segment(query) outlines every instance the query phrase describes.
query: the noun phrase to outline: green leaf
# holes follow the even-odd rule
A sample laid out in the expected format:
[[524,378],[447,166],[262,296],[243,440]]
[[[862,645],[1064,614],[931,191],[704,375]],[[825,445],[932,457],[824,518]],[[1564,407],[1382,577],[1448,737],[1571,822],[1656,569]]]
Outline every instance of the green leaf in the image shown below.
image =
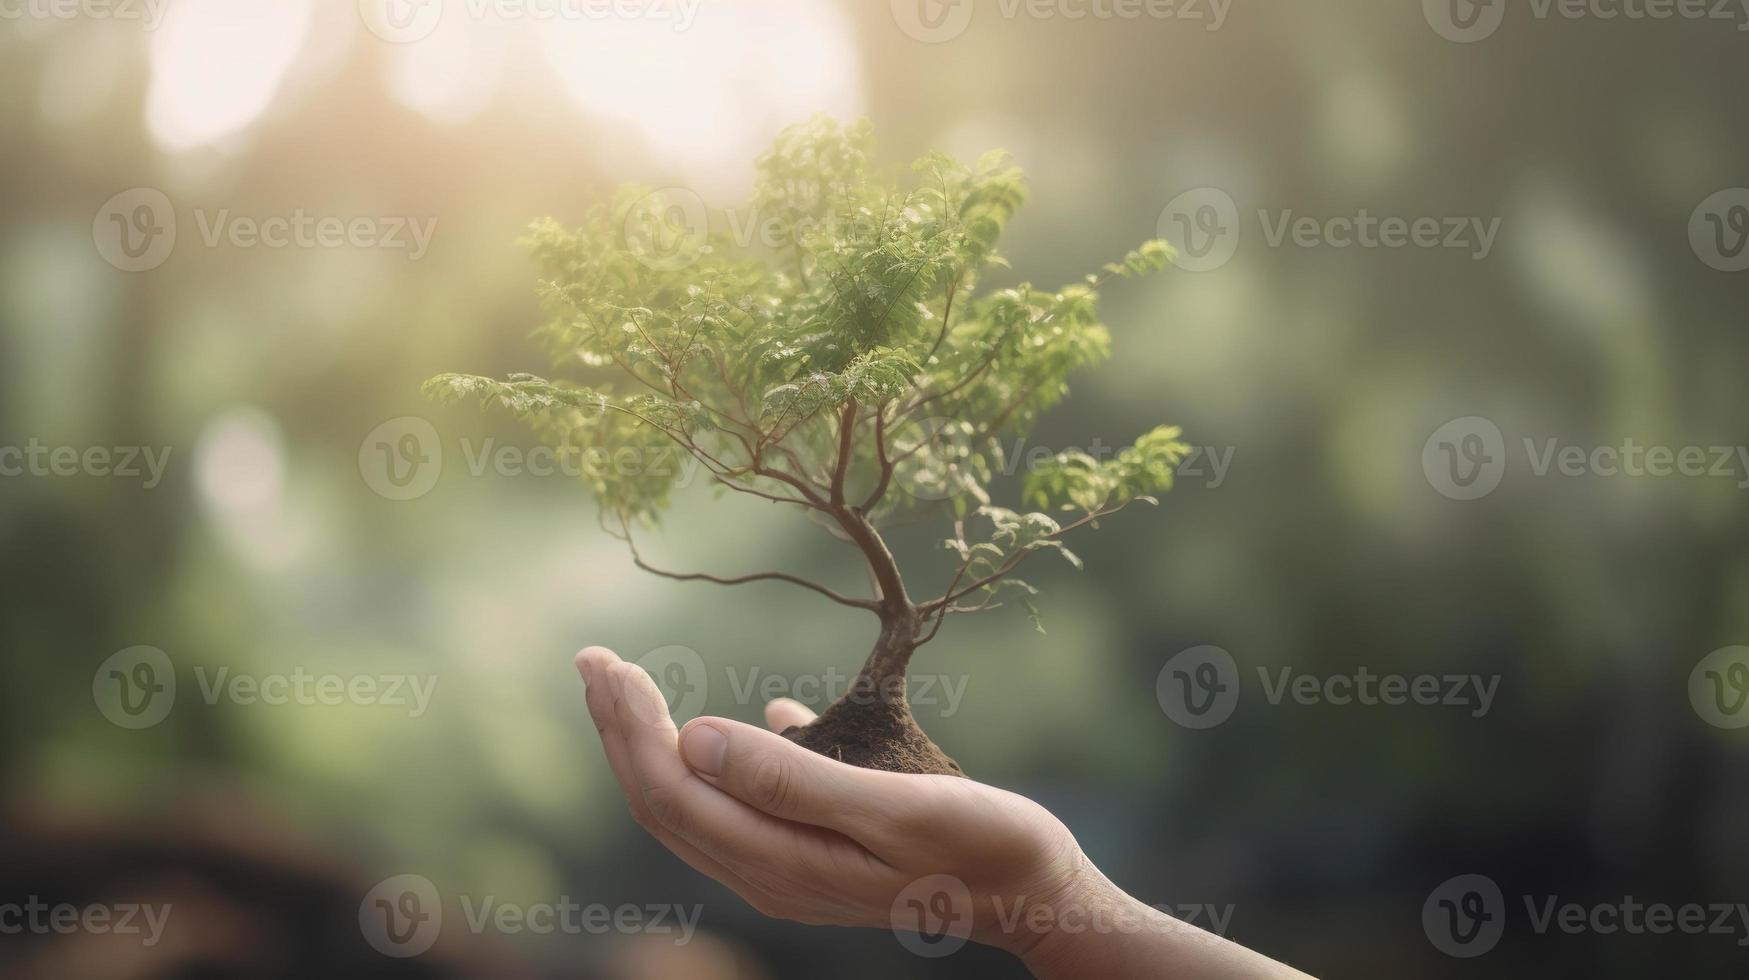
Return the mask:
[[[987,540],[949,543],[959,559],[988,576],[1013,558],[1049,548],[1079,568],[1080,560],[1057,540],[1061,510],[1092,512],[1166,490],[1187,449],[1175,428],[1155,429],[1116,459],[1067,452],[1028,472],[1019,490],[1024,512],[995,507],[992,481],[1006,469],[1001,440],[1025,434],[1070,391],[1070,379],[1110,357],[1112,337],[1100,315],[1100,286],[1157,272],[1171,265],[1172,247],[1147,240],[1096,274],[1053,289],[1026,283],[992,290],[981,280],[1007,263],[998,246],[1031,192],[1009,154],[995,149],[969,164],[932,151],[902,169],[876,163],[871,125],[818,116],[784,130],[758,159],[751,197],[735,218],[761,230],[755,241],[735,241],[716,206],[684,188],[623,187],[567,225],[548,217],[532,222],[524,240],[536,267],[536,292],[545,316],[533,333],[551,360],[547,376],[440,375],[424,386],[436,400],[468,400],[512,412],[554,445],[647,457],[670,452],[720,478],[792,496],[770,470],[816,487],[836,469],[843,407],[855,402],[845,479],[858,495],[888,484],[868,513],[879,523],[901,510],[935,505],[961,521],[979,514],[990,523]],[[650,519],[668,504],[679,478],[671,473],[598,466],[583,479],[610,514]]]

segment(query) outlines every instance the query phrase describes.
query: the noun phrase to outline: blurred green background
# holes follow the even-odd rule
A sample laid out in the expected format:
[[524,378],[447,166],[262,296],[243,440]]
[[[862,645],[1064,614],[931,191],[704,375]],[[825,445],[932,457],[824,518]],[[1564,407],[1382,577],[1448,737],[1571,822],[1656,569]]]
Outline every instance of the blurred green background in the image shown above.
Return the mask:
[[[642,17],[535,18],[455,0],[385,21],[370,0],[173,0],[138,17],[51,16],[14,4],[0,29],[0,446],[168,447],[163,480],[49,473],[0,477],[0,770],[5,819],[0,898],[173,901],[171,938],[151,949],[87,937],[0,937],[0,962],[19,976],[1014,976],[1016,962],[974,947],[939,961],[912,956],[889,934],[768,922],[635,828],[597,747],[569,656],[592,643],[633,658],[678,644],[705,664],[708,712],[755,721],[760,707],[726,678],[775,675],[785,687],[861,664],[874,624],[781,584],[725,590],[639,575],[573,480],[469,471],[470,452],[537,443],[505,418],[425,403],[418,384],[436,372],[536,370],[534,269],[515,241],[537,215],[573,222],[625,180],[695,189],[714,209],[742,206],[754,156],[781,127],[817,112],[873,119],[884,160],[1006,147],[1029,175],[1034,197],[1005,242],[1014,281],[1059,286],[1174,225],[1167,208],[1184,192],[1216,187],[1236,204],[1238,248],[1224,265],[1110,286],[1104,304],[1118,356],[1080,381],[1030,441],[1054,449],[1123,443],[1162,419],[1231,462],[1077,540],[1087,571],[1040,562],[1044,636],[1012,609],[953,621],[913,667],[966,686],[956,710],[918,706],[919,721],[974,777],[1030,795],[1057,813],[1111,878],[1147,903],[1226,910],[1228,936],[1320,976],[1736,976],[1748,936],[1536,935],[1520,898],[1697,903],[1749,901],[1749,732],[1709,723],[1687,692],[1702,657],[1749,640],[1749,553],[1740,461],[1733,477],[1537,476],[1522,444],[1736,446],[1746,440],[1749,274],[1725,271],[1737,210],[1722,208],[1718,251],[1689,235],[1703,200],[1749,182],[1749,36],[1728,20],[1539,17],[1515,4],[1490,36],[1454,41],[1434,2],[1190,3],[1169,17],[1115,15],[1119,7],[754,0],[640,7]],[[358,905],[375,882],[408,872],[442,891],[516,902],[700,903],[702,937],[471,935],[452,900],[438,947],[405,961],[379,956],[359,933]],[[856,588],[854,555],[794,516],[698,488],[644,546],[667,566],[729,573],[780,566]],[[1269,704],[1258,667],[1316,675],[1465,673],[1499,678],[1498,698],[1482,718],[1460,707]],[[430,706],[206,704],[199,678],[229,672],[434,678]],[[1360,214],[1500,221],[1491,250],[1270,245],[1267,221]],[[297,215],[436,223],[428,249],[209,245],[207,225]],[[1444,956],[1422,925],[1423,902],[1460,874],[1491,876],[1512,906],[1500,946],[1472,960]],[[1247,684],[1231,720],[1207,731],[1176,725],[1155,686],[1170,657],[1205,643],[1230,652]],[[1474,415],[1499,426],[1510,461],[1497,491],[1467,502],[1442,494],[1422,451],[1442,424]],[[111,655],[141,644],[166,652],[179,687],[167,719],[137,731],[109,722],[93,689]],[[442,451],[441,477],[411,500],[372,475],[373,431],[410,415],[430,421]],[[174,211],[175,248],[142,272],[117,253],[115,194],[155,189]],[[902,561],[945,579],[940,526],[898,533]]]

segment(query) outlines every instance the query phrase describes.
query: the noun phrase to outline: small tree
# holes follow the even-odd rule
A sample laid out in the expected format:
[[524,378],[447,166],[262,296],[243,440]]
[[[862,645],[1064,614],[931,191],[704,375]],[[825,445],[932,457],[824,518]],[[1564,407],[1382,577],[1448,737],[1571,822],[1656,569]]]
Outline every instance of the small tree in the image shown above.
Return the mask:
[[[429,380],[426,391],[440,398],[474,397],[509,408],[560,447],[675,448],[696,458],[719,487],[805,512],[860,551],[872,580],[871,597],[852,596],[776,570],[728,577],[660,570],[644,562],[632,535],[668,505],[677,472],[587,472],[605,530],[626,542],[638,567],[669,578],[721,583],[784,581],[879,617],[879,636],[852,688],[809,725],[783,734],[846,763],[904,772],[959,773],[961,769],[916,726],[905,697],[906,666],[949,616],[989,609],[1013,595],[1033,613],[1032,588],[1012,574],[1030,556],[1048,549],[1080,567],[1063,538],[1167,487],[1187,450],[1175,427],[1156,428],[1111,460],[1069,451],[1029,469],[1021,490],[1027,513],[993,506],[986,487],[1003,461],[1000,438],[1021,435],[1067,392],[1068,374],[1109,356],[1109,335],[1097,316],[1097,289],[1107,281],[1159,271],[1173,259],[1169,244],[1151,240],[1100,274],[1053,292],[1021,286],[973,295],[982,270],[1002,264],[996,241],[1027,195],[1022,175],[998,152],[969,167],[936,153],[916,161],[910,180],[876,175],[869,163],[870,127],[818,118],[786,130],[760,161],[750,211],[761,227],[782,229],[777,241],[742,247],[706,232],[696,199],[626,187],[572,232],[548,218],[534,225],[529,243],[543,271],[541,294],[552,319],[538,330],[558,367],[612,378],[590,386],[518,374],[504,380],[449,374]],[[954,528],[946,543],[958,563],[944,592],[918,601],[882,535],[893,521],[938,513]]]

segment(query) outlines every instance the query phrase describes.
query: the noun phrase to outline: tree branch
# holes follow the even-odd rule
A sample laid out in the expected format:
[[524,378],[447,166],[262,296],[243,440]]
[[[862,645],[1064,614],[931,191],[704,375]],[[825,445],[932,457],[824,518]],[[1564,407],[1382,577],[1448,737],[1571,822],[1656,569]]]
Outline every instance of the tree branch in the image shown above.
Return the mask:
[[857,423],[858,403],[856,397],[851,397],[845,403],[840,413],[837,457],[831,481],[831,501],[834,506],[842,507],[845,502],[845,482],[850,463],[854,434]]
[[991,346],[985,357],[977,367],[956,383],[942,391],[927,395],[909,406],[900,413],[900,417],[907,416],[931,402],[952,394],[964,388],[991,366],[1008,337],[1016,327],[1012,325]]
[[830,501],[832,513],[851,540],[862,550],[879,587],[884,615],[910,610],[910,602],[896,560],[879,533],[868,520],[862,508],[846,506],[844,488],[858,415],[858,401],[853,397],[847,400],[840,414],[838,453],[832,480]]
[[[1028,557],[1041,549],[1033,549],[1019,552],[1011,556],[993,572],[957,590],[951,584],[946,594],[922,604],[918,608],[924,615],[941,610],[963,597],[999,581],[1009,575]],[[1111,508],[1093,512],[1043,537],[1055,539],[1073,530],[1119,512],[1133,502],[1133,499]]]
[[767,572],[731,577],[725,577],[702,573],[680,573],[657,568],[644,561],[632,538],[629,525],[622,516],[620,520],[622,532],[620,536],[626,543],[637,567],[652,574],[679,581],[705,581],[722,585],[736,585],[759,581],[783,581],[811,590],[840,604],[870,611],[879,611],[881,605],[874,600],[854,598],[798,576],[781,572]]
[[[1018,324],[1011,324],[991,347],[989,352],[980,364],[968,374],[950,387],[940,392],[927,395],[902,410],[896,419],[901,419],[909,415],[928,403],[952,394],[962,389],[973,381],[993,363],[1002,345]],[[1104,273],[1086,286],[1088,289],[1096,291],[1112,278],[1112,273]],[[1050,323],[1059,311],[1053,310],[1031,325],[1042,327]],[[941,335],[944,340],[946,336],[945,330]]]
[[808,482],[822,493],[828,492],[829,488],[824,478],[817,477],[797,453],[785,445],[775,445],[768,447],[785,457],[793,468],[792,473]]
[[896,461],[889,458],[886,440],[886,411],[890,402],[883,402],[877,410],[874,430],[876,447],[876,457],[880,468],[879,477],[875,486],[860,506],[861,511],[867,512],[883,498],[890,485],[896,466]]
[[858,508],[839,506],[833,512],[840,526],[864,554],[880,588],[882,605],[887,614],[909,610],[910,602],[896,560],[878,532]]
[[733,482],[723,475],[712,472],[712,476],[717,482],[730,489],[743,493],[763,498],[775,502],[793,504],[812,509],[819,509],[818,505],[801,498],[769,493],[746,485]]
[[929,353],[924,359],[922,363],[924,367],[928,366],[943,345],[949,333],[951,313],[960,282],[964,275],[964,268],[957,270],[954,280],[950,283],[946,294],[941,329]]
[[[939,631],[948,612],[953,608],[950,602],[942,604],[936,614],[935,622],[927,635],[920,640],[918,644],[920,646],[932,640]],[[947,589],[945,594],[951,595],[967,573],[975,558],[968,550],[968,554]],[[960,545],[965,546],[964,521],[955,519],[954,523],[955,539]],[[927,609],[928,603],[923,608]]]
[[752,468],[755,474],[768,477],[784,483],[797,490],[805,500],[822,510],[832,511],[832,505],[804,480],[787,472],[767,467],[762,464],[757,464]]

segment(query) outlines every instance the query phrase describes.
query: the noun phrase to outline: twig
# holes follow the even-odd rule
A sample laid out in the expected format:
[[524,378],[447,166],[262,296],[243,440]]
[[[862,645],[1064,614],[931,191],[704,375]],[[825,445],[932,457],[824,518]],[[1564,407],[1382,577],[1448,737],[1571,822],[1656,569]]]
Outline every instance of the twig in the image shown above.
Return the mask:
[[827,587],[792,574],[780,572],[767,572],[731,577],[718,576],[704,573],[680,573],[657,568],[644,561],[632,538],[629,525],[621,516],[622,539],[626,542],[636,566],[647,572],[679,581],[706,581],[722,585],[736,585],[759,581],[783,581],[808,589],[846,606],[877,612],[880,606],[875,600],[860,599],[844,595]]

